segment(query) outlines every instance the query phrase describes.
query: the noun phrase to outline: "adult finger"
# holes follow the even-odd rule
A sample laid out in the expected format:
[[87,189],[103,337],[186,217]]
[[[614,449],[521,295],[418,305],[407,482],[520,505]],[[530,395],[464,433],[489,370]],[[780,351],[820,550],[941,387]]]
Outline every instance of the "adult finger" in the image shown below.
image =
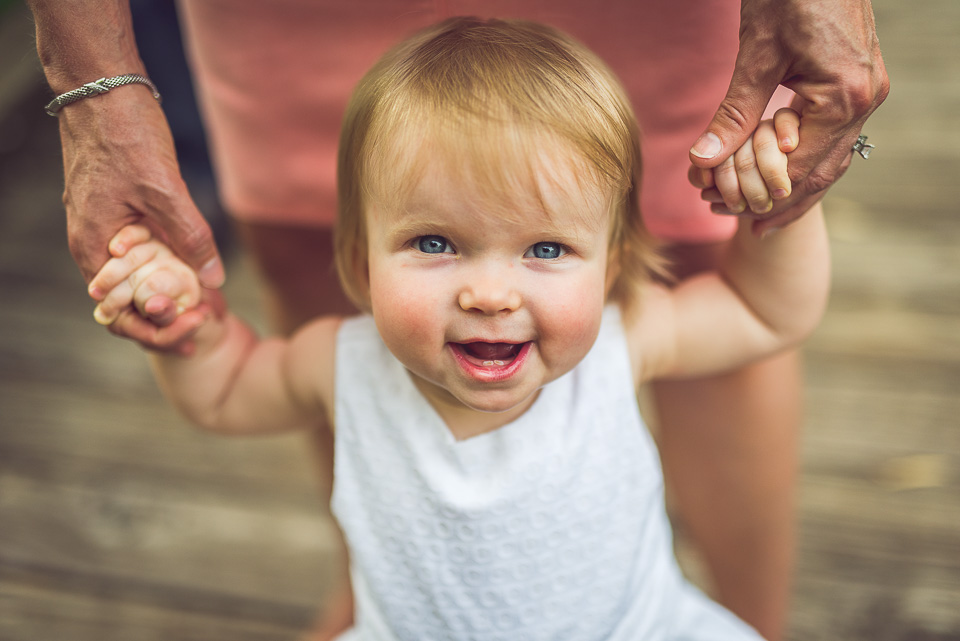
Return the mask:
[[713,169],[702,169],[693,165],[691,165],[688,170],[688,180],[690,184],[698,189],[708,189],[714,187],[715,183],[714,180]]
[[742,41],[730,86],[708,126],[690,149],[691,163],[702,168],[717,167],[743,145],[753,132],[760,121],[767,104],[780,82],[783,72],[778,61],[770,61],[769,56],[758,53],[754,47]]
[[210,309],[199,307],[188,311],[179,316],[169,325],[165,327],[158,327],[151,322],[145,319],[135,310],[131,307],[125,308],[115,321],[107,328],[112,334],[135,341],[145,348],[157,351],[176,353],[185,353],[187,343],[205,319],[205,315]]
[[225,280],[225,273],[220,256],[215,244],[212,231],[184,188],[172,198],[170,209],[160,209],[152,213],[153,222],[161,227],[165,233],[167,241],[176,254],[196,271],[201,282],[206,287],[219,288]]
[[[826,192],[822,190],[811,193],[805,193],[794,187],[792,194],[786,199],[776,202],[773,209],[768,216],[761,220],[757,220],[753,225],[754,233],[759,234],[784,227],[801,216],[822,198]],[[851,162],[853,152],[848,152],[845,159],[841,163],[838,169],[839,175],[845,173]]]

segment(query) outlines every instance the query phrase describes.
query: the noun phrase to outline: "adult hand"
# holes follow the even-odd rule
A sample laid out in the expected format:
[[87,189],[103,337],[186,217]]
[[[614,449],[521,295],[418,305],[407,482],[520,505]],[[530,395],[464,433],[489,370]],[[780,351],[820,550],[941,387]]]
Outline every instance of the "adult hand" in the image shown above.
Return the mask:
[[[198,271],[202,284],[218,288],[223,282],[223,269],[209,228],[191,200],[181,178],[169,129],[159,106],[144,86],[130,85],[65,106],[58,114],[63,149],[68,236],[71,252],[87,282],[109,258],[108,242],[121,228],[131,223],[143,222],[170,245],[177,254]],[[37,51],[53,93],[64,93],[94,79],[128,73],[146,73],[137,52],[128,0],[27,0],[36,21]],[[172,302],[159,300],[152,306],[154,324],[136,314],[125,314],[110,330],[138,341],[148,347],[167,349],[183,344],[189,330],[190,313],[177,318],[169,312]]]
[[[109,257],[107,247],[111,238],[125,225],[140,222],[147,225],[197,271],[205,287],[217,287],[223,283],[223,269],[209,227],[192,201],[180,175],[171,136],[162,112],[148,90],[136,85],[112,90],[109,94],[79,101],[64,108],[59,114],[65,171],[65,202],[70,250],[86,280],[90,280]],[[174,302],[158,299],[151,308],[156,312],[144,318],[135,313],[123,314],[110,328],[113,333],[132,339],[152,349],[178,350],[197,323],[193,315],[170,314]]]
[[[792,194],[776,202],[773,209],[753,225],[757,233],[787,224],[808,209],[849,165],[851,150],[868,116],[882,103],[889,91],[889,82],[880,52],[870,0],[741,0],[740,46],[730,87],[710,124],[689,152],[693,165],[704,170],[726,163],[756,129],[765,107],[779,83],[798,94],[792,106],[801,114],[799,146],[789,156],[789,173],[793,186]],[[700,185],[710,181],[706,172],[701,172]],[[733,214],[736,203],[726,203]]]

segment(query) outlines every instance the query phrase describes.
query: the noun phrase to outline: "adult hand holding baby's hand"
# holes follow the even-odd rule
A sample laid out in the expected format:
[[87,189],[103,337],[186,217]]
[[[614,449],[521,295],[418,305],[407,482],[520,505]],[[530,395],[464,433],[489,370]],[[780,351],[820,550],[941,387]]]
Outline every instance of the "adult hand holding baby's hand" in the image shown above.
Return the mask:
[[[790,195],[778,200],[764,218],[753,225],[757,232],[785,225],[805,212],[845,171],[850,162],[852,148],[866,119],[883,102],[889,91],[889,82],[880,53],[870,0],[742,0],[740,46],[731,84],[713,119],[691,150],[691,163],[699,169],[712,169],[727,161],[753,133],[774,90],[780,83],[796,92],[797,97],[792,106],[800,113],[803,139],[789,159],[789,176],[794,187]],[[706,174],[690,175],[702,185],[707,181]],[[735,203],[727,202],[732,214]]]
[[[161,110],[149,92],[128,87],[94,99],[78,101],[59,112],[65,167],[64,203],[66,207],[68,236],[71,252],[85,278],[90,281],[110,257],[107,249],[108,241],[125,225],[143,222],[163,232],[165,238],[186,263],[195,267],[206,285],[217,288],[223,281],[223,269],[208,226],[193,203],[180,176],[171,137]],[[189,315],[177,315],[175,303],[158,298],[139,312],[132,308],[118,312],[109,326],[112,333],[134,340],[149,348],[178,351],[192,329]]]
[[[194,271],[173,254],[169,247],[152,237],[150,230],[142,225],[130,225],[122,229],[108,244],[111,257],[89,283],[88,292],[98,303],[93,315],[98,323],[108,326],[113,333],[136,340],[146,347],[187,354],[192,351],[191,337],[204,321],[211,308],[212,297],[219,300],[212,290],[204,292]],[[146,332],[139,337],[131,336],[124,330],[135,326]]]

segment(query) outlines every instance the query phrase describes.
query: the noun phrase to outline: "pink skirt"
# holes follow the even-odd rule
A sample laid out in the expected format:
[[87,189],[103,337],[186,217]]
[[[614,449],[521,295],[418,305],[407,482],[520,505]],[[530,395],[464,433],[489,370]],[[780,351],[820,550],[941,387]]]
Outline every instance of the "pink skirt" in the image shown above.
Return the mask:
[[[657,0],[590,3],[580,0],[471,0],[180,0],[182,19],[224,205],[237,219],[293,225],[330,226],[336,214],[335,172],[338,132],[348,96],[361,76],[392,45],[419,28],[454,15],[532,19],[551,24],[575,36],[600,55],[620,77],[631,98],[641,127],[644,168],[641,202],[645,223],[656,236],[674,241],[697,243],[721,241],[731,235],[736,221],[711,214],[687,179],[688,149],[709,122],[729,84],[738,47],[739,4],[725,0]],[[785,105],[790,97],[779,96],[776,104]]]

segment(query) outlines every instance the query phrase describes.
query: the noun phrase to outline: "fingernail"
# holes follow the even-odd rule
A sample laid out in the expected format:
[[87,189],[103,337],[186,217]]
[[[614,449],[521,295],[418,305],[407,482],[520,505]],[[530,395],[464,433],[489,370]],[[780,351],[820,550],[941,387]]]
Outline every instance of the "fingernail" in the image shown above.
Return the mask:
[[738,214],[742,213],[745,209],[745,203],[740,202],[729,208],[733,214]]
[[710,132],[707,132],[700,136],[691,150],[691,153],[698,158],[709,159],[713,158],[721,152],[722,148],[722,143],[718,136]]
[[775,189],[771,195],[775,199],[782,199],[788,196],[789,192],[785,189],[781,188],[779,189]]
[[767,239],[774,234],[782,229],[781,227],[771,227],[761,232],[760,237],[761,240]]
[[225,274],[221,262],[216,257],[204,265],[198,273],[198,277],[202,284],[209,288],[218,288],[222,286],[225,280]]
[[103,292],[97,287],[90,285],[88,288],[88,293],[90,297],[96,300],[100,301],[103,297]]
[[107,318],[102,311],[100,305],[98,305],[93,312],[93,316],[95,320],[98,324],[105,325],[109,325],[111,320]]

